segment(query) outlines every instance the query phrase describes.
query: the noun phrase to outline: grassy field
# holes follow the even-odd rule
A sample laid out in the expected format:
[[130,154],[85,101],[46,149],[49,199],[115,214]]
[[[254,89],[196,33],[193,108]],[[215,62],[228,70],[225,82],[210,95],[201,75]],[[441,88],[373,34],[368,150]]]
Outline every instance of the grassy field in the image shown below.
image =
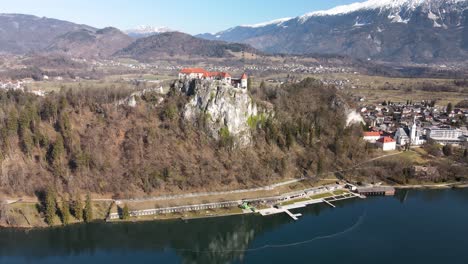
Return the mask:
[[301,202],[307,201],[311,200],[308,198],[302,198],[298,199],[295,199],[287,201],[283,203],[280,204],[283,206],[289,205]]
[[424,149],[420,148],[416,148],[409,151],[405,151],[400,153],[399,155],[391,156],[382,159],[382,160],[399,162],[403,164],[403,163],[408,164],[422,165],[427,164],[428,160],[427,159],[427,153]]
[[337,195],[341,195],[349,193],[349,191],[345,190],[337,190],[332,192],[334,193],[332,194]]
[[333,194],[329,192],[320,194],[314,195],[309,197],[314,200],[315,199],[320,199],[327,198],[333,196]]

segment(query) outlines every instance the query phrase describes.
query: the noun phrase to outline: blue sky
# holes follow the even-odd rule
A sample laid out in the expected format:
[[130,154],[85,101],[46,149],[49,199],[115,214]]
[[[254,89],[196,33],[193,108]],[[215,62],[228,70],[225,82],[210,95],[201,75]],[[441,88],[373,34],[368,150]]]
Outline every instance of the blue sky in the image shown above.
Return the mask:
[[55,18],[86,24],[97,27],[114,26],[121,29],[128,29],[140,25],[165,26],[185,32],[193,34],[209,32],[217,32],[238,25],[258,23],[285,17],[293,17],[313,11],[327,9],[340,5],[364,1],[362,0],[1,0],[0,13],[15,13],[30,14]]

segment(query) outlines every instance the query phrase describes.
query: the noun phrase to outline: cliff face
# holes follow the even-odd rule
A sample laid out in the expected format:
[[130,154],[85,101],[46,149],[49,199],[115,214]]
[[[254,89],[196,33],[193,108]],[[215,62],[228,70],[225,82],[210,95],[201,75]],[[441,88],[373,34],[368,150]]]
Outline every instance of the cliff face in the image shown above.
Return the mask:
[[249,124],[251,120],[257,119],[262,114],[258,111],[257,106],[253,101],[248,93],[247,89],[237,88],[225,83],[218,81],[188,80],[180,80],[175,83],[174,88],[190,97],[189,101],[186,105],[183,115],[185,119],[190,122],[197,122],[200,118],[204,118],[208,129],[212,137],[219,140],[221,137],[232,136],[236,145],[241,146],[248,146],[251,142],[251,128]]

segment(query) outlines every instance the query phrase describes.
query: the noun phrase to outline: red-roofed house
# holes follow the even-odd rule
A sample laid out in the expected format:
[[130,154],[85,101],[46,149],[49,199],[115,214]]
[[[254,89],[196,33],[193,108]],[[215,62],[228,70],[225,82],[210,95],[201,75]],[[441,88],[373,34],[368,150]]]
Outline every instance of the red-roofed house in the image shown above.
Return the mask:
[[205,76],[204,75],[205,79],[214,80],[220,80],[224,81],[228,83],[231,83],[231,80],[232,78],[230,74],[225,72],[207,72]]
[[184,78],[193,79],[198,79],[217,80],[221,80],[230,83],[232,78],[230,74],[225,72],[210,72],[205,70],[201,68],[183,68],[179,73],[179,79],[186,79]]
[[396,149],[396,142],[393,138],[389,137],[382,137],[376,142],[379,147],[383,149],[383,151],[391,151]]
[[369,142],[374,143],[381,138],[381,133],[379,132],[364,132],[363,138],[364,140]]
[[194,79],[201,79],[206,76],[209,72],[201,68],[183,68],[179,73],[179,79],[185,79],[183,78]]

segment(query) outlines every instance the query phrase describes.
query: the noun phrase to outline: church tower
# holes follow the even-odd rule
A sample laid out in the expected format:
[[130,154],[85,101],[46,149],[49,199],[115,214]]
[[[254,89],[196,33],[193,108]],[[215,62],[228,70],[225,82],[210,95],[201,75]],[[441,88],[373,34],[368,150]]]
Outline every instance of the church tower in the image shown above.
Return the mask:
[[413,124],[410,131],[411,144],[413,145],[417,145],[418,143],[417,132],[416,117],[414,117]]

